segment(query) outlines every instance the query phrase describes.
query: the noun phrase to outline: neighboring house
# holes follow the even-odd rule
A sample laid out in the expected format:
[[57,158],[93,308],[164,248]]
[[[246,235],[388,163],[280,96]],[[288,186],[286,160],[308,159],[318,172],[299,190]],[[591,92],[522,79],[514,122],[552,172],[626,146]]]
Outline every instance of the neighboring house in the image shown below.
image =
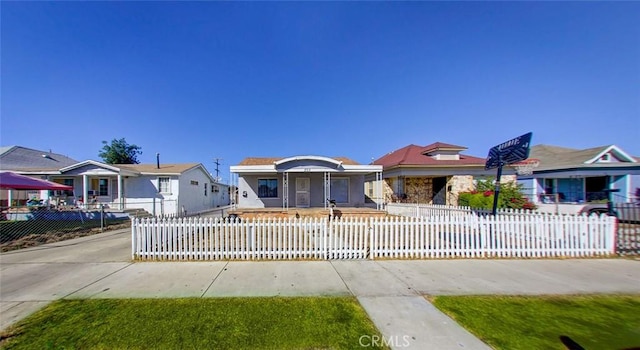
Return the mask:
[[[68,166],[77,163],[78,161],[69,157],[49,151],[44,151],[18,146],[7,146],[5,147],[0,147],[0,170],[5,170],[46,179],[48,175],[57,173],[60,168]],[[24,205],[30,197],[39,196],[40,191],[12,191],[2,190],[0,193],[0,206],[5,207],[11,204]]]
[[[466,147],[439,142],[424,146],[420,146],[412,144],[389,153],[375,160],[373,164],[383,166],[384,190],[384,197],[386,202],[405,202],[456,205],[459,193],[474,189],[475,177],[496,177],[495,170],[486,171],[484,167],[486,159],[462,154]],[[502,181],[514,180],[513,175],[513,169],[504,168]]]
[[309,155],[284,158],[246,158],[237,165],[229,168],[234,178],[232,186],[237,186],[237,208],[258,208],[321,207],[326,208],[329,204],[329,200],[333,200],[340,207],[358,207],[365,206],[364,180],[366,175],[371,175],[381,180],[382,167],[378,165],[361,165],[350,159],[341,157],[333,158]]
[[227,185],[216,183],[211,175],[207,171],[202,164],[196,163],[172,164],[116,164],[110,165],[91,160],[87,160],[61,169],[59,175],[52,176],[52,181],[64,183],[75,187],[81,198],[90,198],[85,204],[90,205],[94,202],[106,205],[110,208],[117,209],[142,208],[155,215],[172,215],[180,213],[194,213],[229,204],[229,198]]
[[576,149],[547,145],[537,145],[530,148],[529,159],[539,159],[539,166],[533,169],[533,175],[518,176],[518,181],[523,187],[530,198],[535,202],[550,202],[555,201],[556,194],[560,202],[577,203],[593,201],[602,201],[608,198],[605,190],[614,189],[619,191],[612,194],[615,202],[629,202],[637,200],[637,194],[640,189],[640,163],[637,158],[630,155],[615,145],[602,146],[588,149]]
[[34,176],[74,187],[74,191],[39,191],[38,197],[54,205],[71,205],[89,209],[94,209],[102,205],[109,210],[143,209],[155,215],[173,215],[183,213],[192,213],[204,211],[229,204],[228,185],[217,183],[200,163],[172,164],[107,164],[91,160],[78,162],[71,159],[58,167],[17,166],[21,162],[27,165],[37,163],[37,157],[46,158],[37,152],[24,153],[12,164],[5,164],[2,157],[2,170],[11,170],[26,175]]

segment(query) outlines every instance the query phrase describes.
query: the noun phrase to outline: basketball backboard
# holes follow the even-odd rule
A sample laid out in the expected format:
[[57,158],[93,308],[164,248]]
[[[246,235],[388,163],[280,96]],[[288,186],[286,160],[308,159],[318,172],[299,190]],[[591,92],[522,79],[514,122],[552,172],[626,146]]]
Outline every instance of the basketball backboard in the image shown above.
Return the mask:
[[485,170],[496,168],[500,166],[506,165],[522,161],[528,158],[529,154],[532,132],[520,136],[495,146],[490,149],[485,165]]

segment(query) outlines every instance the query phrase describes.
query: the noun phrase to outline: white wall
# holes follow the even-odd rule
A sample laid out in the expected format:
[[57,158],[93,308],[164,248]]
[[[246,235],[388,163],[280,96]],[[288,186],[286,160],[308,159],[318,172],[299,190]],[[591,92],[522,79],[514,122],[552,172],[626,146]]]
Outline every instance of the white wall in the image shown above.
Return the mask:
[[[129,177],[124,179],[124,186],[125,208],[140,208],[145,210],[152,214],[158,215],[177,214],[177,205],[179,193],[179,180],[177,176],[155,175],[145,175],[137,177]],[[158,177],[170,177],[170,192],[162,193],[158,192]]]
[[[201,167],[196,167],[182,174],[179,181],[180,191],[178,201],[178,210],[187,212],[187,214],[198,212],[214,208],[214,201],[216,196],[211,194],[211,188],[212,180]],[[205,193],[205,185],[206,187],[206,196]]]
[[[272,175],[250,176],[240,176],[238,179],[238,208],[264,208],[265,206],[264,200],[273,204],[277,201],[282,207],[282,200],[281,195],[282,187],[281,182],[276,173]],[[257,179],[260,178],[278,178],[278,198],[268,198],[262,199],[257,196],[257,191],[254,187],[257,187]],[[253,188],[249,183],[249,182],[254,183]],[[277,205],[270,205],[272,207]],[[244,195],[246,192],[246,198]]]

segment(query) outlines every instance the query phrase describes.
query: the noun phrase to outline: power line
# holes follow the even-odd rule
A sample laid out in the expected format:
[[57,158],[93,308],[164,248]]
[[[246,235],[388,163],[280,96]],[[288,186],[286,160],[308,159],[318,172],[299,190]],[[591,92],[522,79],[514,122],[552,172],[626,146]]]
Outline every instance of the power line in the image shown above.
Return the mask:
[[224,159],[220,158],[214,158],[214,163],[216,166],[215,170],[216,174],[216,181],[219,182],[221,180],[219,176],[220,171],[219,169],[220,163],[221,165],[220,161]]

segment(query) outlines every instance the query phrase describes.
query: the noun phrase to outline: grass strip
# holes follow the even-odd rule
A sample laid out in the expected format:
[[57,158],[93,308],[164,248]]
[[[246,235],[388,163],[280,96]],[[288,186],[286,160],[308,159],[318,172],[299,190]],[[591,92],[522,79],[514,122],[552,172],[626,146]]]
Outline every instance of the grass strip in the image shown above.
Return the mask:
[[640,348],[640,295],[582,295],[580,296],[441,296],[430,298],[434,305],[488,344],[497,349],[566,349],[560,337],[566,337],[588,350],[603,349],[621,349]]
[[57,301],[2,333],[0,345],[4,349],[220,349],[352,349],[361,347],[359,340],[362,336],[380,335],[356,299],[349,297],[299,297],[293,298],[274,297],[270,298],[197,298],[175,299],[89,299]]

